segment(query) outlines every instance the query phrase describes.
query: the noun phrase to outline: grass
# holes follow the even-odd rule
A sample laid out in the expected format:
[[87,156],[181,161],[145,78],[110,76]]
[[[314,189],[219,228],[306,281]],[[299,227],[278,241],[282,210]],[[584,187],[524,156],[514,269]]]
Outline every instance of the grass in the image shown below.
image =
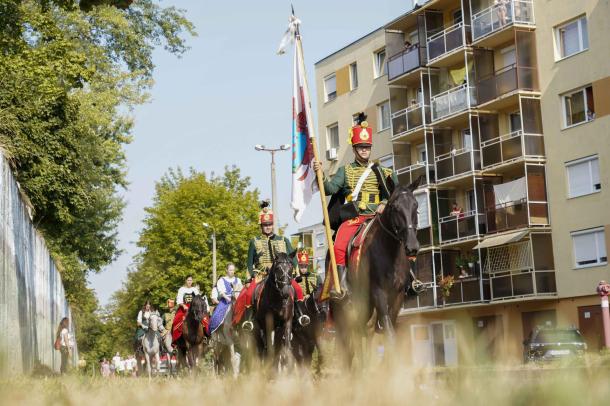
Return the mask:
[[440,405],[570,405],[605,403],[610,395],[608,358],[576,366],[555,365],[512,367],[493,366],[447,369],[433,369],[419,370],[406,367],[397,359],[383,361],[372,359],[365,371],[350,373],[332,371],[317,377],[306,371],[283,376],[274,376],[261,372],[243,376],[235,380],[227,377],[219,378],[204,371],[197,377],[169,378],[117,378],[105,379],[74,374],[64,377],[33,378],[29,377],[14,378],[0,381],[0,404],[13,405],[43,404],[48,405],[163,405],[217,404],[230,405],[313,405],[320,404],[343,405],[391,405],[395,404]]

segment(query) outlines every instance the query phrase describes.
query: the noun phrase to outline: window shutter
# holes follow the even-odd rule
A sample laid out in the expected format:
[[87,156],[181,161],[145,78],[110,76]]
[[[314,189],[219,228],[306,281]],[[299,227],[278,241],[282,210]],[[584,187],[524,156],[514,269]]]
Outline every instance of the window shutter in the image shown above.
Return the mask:
[[610,76],[592,83],[596,119],[603,116],[610,115]]
[[429,212],[428,201],[428,196],[426,192],[420,193],[414,195],[417,201],[418,205],[418,229],[426,228],[430,226]]
[[574,197],[583,195],[591,192],[591,182],[589,168],[589,161],[586,161],[568,166],[569,197]]
[[605,235],[604,230],[600,230],[595,233],[597,242],[597,246],[598,260],[601,262],[606,262],[607,260],[607,254],[605,240]]
[[576,265],[585,265],[593,261],[597,262],[597,253],[596,244],[595,233],[589,233],[587,234],[582,234],[573,236],[574,254]]

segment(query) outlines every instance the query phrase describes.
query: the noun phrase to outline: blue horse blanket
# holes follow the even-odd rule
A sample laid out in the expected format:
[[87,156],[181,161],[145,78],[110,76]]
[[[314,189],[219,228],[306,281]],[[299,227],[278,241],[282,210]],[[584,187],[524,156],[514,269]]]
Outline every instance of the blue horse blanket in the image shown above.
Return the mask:
[[[221,298],[212,315],[209,328],[210,334],[217,330],[219,326],[223,323],[226,315],[232,303],[224,298]],[[222,280],[224,283],[227,296],[231,297],[233,294],[233,286],[226,279],[222,278]]]

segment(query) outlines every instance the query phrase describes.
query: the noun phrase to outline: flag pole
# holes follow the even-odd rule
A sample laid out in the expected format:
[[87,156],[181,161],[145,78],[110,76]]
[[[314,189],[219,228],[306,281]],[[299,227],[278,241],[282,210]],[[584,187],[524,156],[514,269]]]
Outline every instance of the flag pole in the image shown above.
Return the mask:
[[[341,294],[340,282],[338,276],[337,267],[334,249],[334,243],[332,239],[332,232],[330,228],[330,224],[325,191],[323,181],[323,173],[320,167],[316,172],[316,177],[321,200],[326,238],[330,256],[331,268],[331,273],[334,288],[337,293]],[[313,122],[313,116],[311,110],[310,100],[309,99],[304,103],[307,111],[307,115],[310,119],[308,122],[308,131],[312,146],[314,158],[316,162],[320,162],[316,139]],[[297,58],[300,62],[303,75],[304,86],[306,90],[306,94],[310,95],[305,68],[299,27],[297,25],[295,39],[296,50],[301,58]]]

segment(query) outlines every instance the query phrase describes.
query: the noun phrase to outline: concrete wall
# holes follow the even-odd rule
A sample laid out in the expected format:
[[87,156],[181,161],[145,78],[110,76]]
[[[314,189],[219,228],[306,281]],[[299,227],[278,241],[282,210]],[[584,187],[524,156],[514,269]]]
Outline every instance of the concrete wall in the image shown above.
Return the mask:
[[[323,159],[325,172],[332,174],[341,166],[354,160],[351,145],[347,144],[348,132],[352,125],[352,118],[354,114],[363,111],[369,116],[367,120],[374,131],[373,140],[372,158],[376,159],[392,153],[390,128],[378,132],[377,105],[389,99],[389,89],[387,85],[387,75],[374,78],[374,53],[385,47],[385,34],[383,29],[379,29],[317,63],[315,67],[315,78],[317,93],[318,136],[320,153],[325,155]],[[327,127],[338,122],[339,130],[339,143],[338,160],[329,162],[325,159],[326,151],[329,147],[326,132]],[[324,78],[333,73],[337,76],[337,96],[333,101],[324,102]],[[349,64],[357,62],[358,78],[358,88],[349,91]]]
[[[8,164],[4,156],[0,155],[0,374],[11,375],[30,372],[38,362],[59,371],[60,363],[60,354],[53,347],[57,327],[63,317],[71,317],[69,306],[66,299],[61,277],[48,251],[43,238],[33,226],[29,212]],[[76,360],[77,354],[76,348],[72,357]]]
[[[607,207],[610,197],[610,116],[605,115],[605,99],[610,92],[610,82],[601,80],[610,77],[610,53],[608,47],[610,28],[607,19],[610,14],[609,1],[591,0],[574,2],[568,1],[535,0],[537,53],[542,100],[541,104],[547,160],[548,197],[549,201],[558,293],[562,297],[588,295],[593,292],[599,280],[610,278],[610,269],[608,265],[587,268],[575,269],[571,231],[610,225],[610,212]],[[597,82],[597,88],[607,88],[594,93],[596,108],[598,103],[602,109],[594,121],[564,129],[560,95],[573,89]],[[598,153],[601,189],[599,193],[568,199],[566,167],[566,162]],[[559,61],[555,61],[553,27],[583,14],[587,16],[589,43],[588,50]],[[610,234],[606,231],[606,244],[610,239]],[[544,12],[553,9],[552,13]]]

